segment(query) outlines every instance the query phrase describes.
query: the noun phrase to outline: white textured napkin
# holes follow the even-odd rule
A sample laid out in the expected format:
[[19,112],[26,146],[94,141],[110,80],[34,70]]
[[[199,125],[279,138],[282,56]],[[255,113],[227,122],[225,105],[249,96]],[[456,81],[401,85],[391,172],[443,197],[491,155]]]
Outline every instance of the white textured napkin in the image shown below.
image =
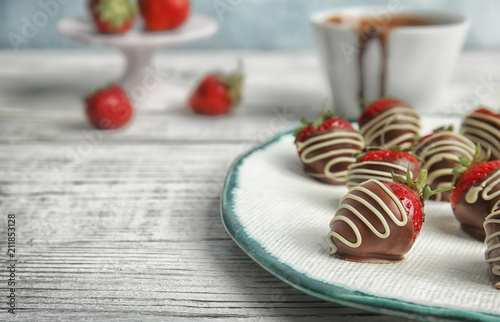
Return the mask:
[[[461,231],[448,203],[427,202],[426,209],[427,217],[419,237],[403,262],[390,264],[370,264],[349,262],[330,256],[326,236],[329,230],[329,222],[333,217],[341,197],[348,191],[346,187],[335,187],[320,183],[305,176],[295,150],[292,136],[288,135],[264,149],[256,152],[246,159],[240,168],[238,186],[235,192],[235,212],[249,236],[257,241],[274,257],[298,271],[318,280],[348,289],[386,298],[392,298],[424,305],[500,314],[500,291],[494,288],[488,276],[484,257],[485,245],[469,237]],[[433,128],[432,122],[427,122],[427,128]],[[436,120],[442,125],[442,120]]]

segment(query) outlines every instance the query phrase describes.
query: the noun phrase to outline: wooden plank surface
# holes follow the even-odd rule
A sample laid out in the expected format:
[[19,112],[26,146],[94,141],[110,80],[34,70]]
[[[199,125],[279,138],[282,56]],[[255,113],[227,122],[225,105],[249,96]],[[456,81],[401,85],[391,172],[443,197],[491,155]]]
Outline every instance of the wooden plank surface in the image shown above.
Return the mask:
[[[258,142],[296,124],[301,115],[313,117],[328,93],[315,57],[312,53],[208,52],[195,54],[180,52],[164,53],[157,58],[158,66],[171,81],[189,88],[206,70],[232,68],[238,55],[244,58],[248,76],[243,105],[231,116],[212,118],[195,116],[181,106],[168,111],[138,113],[132,125],[123,131],[104,133],[90,128],[83,117],[81,97],[94,88],[119,77],[124,65],[118,54],[97,52],[32,52],[19,55],[0,53],[0,208],[0,254],[2,266],[0,270],[0,320],[16,319],[25,321],[84,320],[293,320],[384,321],[396,319],[325,302],[297,291],[276,279],[247,257],[226,234],[220,219],[220,194],[227,169],[235,158]],[[473,95],[482,77],[500,80],[499,52],[473,52],[463,56],[447,94],[447,107]],[[16,213],[16,316],[7,312],[7,217],[9,213]],[[493,101],[499,98],[496,89],[485,100]]]

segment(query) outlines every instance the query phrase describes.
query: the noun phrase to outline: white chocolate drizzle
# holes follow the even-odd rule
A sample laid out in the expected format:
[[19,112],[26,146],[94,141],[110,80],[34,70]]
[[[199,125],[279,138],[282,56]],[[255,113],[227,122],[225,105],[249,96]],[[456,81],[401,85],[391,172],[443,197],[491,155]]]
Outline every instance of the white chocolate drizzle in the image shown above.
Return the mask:
[[[347,182],[346,184],[348,188],[353,188],[361,183],[366,181],[372,179],[378,180],[384,182],[392,182],[392,172],[401,171],[406,176],[407,171],[407,167],[406,167],[388,162],[378,161],[363,161],[365,162],[354,163],[348,167],[347,176]],[[389,168],[385,171],[376,170],[370,169],[365,168],[370,165],[381,166]],[[413,174],[410,172],[411,177],[413,178]]]
[[[452,186],[453,182],[453,171],[456,165],[460,164],[459,156],[465,156],[470,162],[473,158],[475,153],[475,147],[472,141],[462,135],[447,131],[442,131],[435,134],[422,142],[416,148],[417,154],[423,161],[422,168],[429,170],[427,183],[435,189]],[[434,164],[447,160],[451,163],[450,167],[430,171]],[[442,193],[436,194],[436,201],[442,200]],[[452,180],[445,181],[441,178],[447,176]],[[425,142],[433,140],[430,144]]]
[[[465,196],[465,201],[470,204],[475,203],[478,199],[480,195],[483,200],[489,201],[500,196],[500,189],[493,190],[496,185],[500,184],[500,167],[492,170],[488,175],[488,178],[481,183],[481,185],[471,187],[467,192]],[[496,205],[493,205],[492,211],[494,210]]]
[[[339,215],[340,211],[344,209],[358,218],[378,237],[382,239],[388,238],[391,232],[388,224],[387,217],[391,219],[396,225],[401,227],[407,225],[408,218],[405,210],[399,198],[393,193],[391,189],[381,182],[376,180],[370,179],[365,184],[372,182],[379,186],[393,201],[398,208],[402,218],[400,221],[379,196],[375,193],[363,186],[358,186],[351,189],[340,201],[340,206],[337,210],[334,217],[330,223],[330,228],[337,221],[343,221],[352,229],[356,237],[356,242],[351,242],[337,232],[331,231],[328,234],[327,239],[332,249],[330,254],[335,254],[339,248],[333,243],[332,236],[347,246],[353,248],[359,247],[362,243],[362,238],[360,230],[351,219],[344,215]],[[377,230],[361,212],[351,205],[343,203],[348,199],[355,200],[370,210],[380,221],[385,229],[381,232]],[[355,191],[359,191],[366,195],[362,197],[352,194]],[[383,213],[372,205],[377,204],[385,212]]]
[[[492,257],[491,253],[496,249],[500,249],[500,239],[496,239],[496,243],[493,239],[500,236],[500,231],[491,231],[488,229],[488,225],[500,224],[500,208],[499,208],[486,217],[483,225],[486,232],[485,244],[489,245],[485,253],[485,259],[487,263],[491,265],[492,274],[498,276],[500,279],[500,256]],[[495,284],[496,287],[500,288],[500,281]]]
[[481,113],[474,112],[465,119],[462,125],[462,130],[465,136],[478,143],[484,148],[490,148],[493,159],[500,159],[500,119],[492,116]]
[[[380,138],[381,146],[387,148],[398,146],[403,149],[409,148],[412,144],[412,142],[404,142],[413,139],[419,132],[421,127],[419,114],[411,108],[402,106],[389,109],[369,121],[361,126],[360,132],[365,139],[365,142],[369,145],[378,138]],[[396,130],[404,131],[407,133],[394,138],[388,142],[385,142],[384,139],[387,133]]]
[[[330,159],[325,165],[323,174],[313,173],[309,173],[307,174],[313,177],[327,178],[334,181],[344,181],[346,176],[347,170],[338,171],[332,172],[331,169],[337,164],[346,162],[347,163],[354,163],[356,160],[353,154],[360,152],[364,147],[364,141],[362,136],[356,131],[341,131],[323,134],[313,137],[303,142],[297,142],[297,148],[300,153],[301,151],[301,161],[305,164],[310,164],[325,159]],[[310,157],[311,153],[317,150],[325,148],[329,148],[323,153]],[[355,147],[347,148],[334,148],[340,145],[352,145]]]

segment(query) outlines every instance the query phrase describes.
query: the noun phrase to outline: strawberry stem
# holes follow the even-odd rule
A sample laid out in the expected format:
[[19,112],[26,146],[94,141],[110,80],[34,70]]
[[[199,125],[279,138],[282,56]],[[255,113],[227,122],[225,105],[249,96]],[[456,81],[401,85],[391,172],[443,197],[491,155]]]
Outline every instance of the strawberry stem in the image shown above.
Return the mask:
[[434,129],[433,132],[442,131],[447,131],[452,132],[454,131],[454,127],[453,125],[450,125],[446,126],[442,126]]
[[315,129],[316,129],[321,125],[323,124],[325,120],[335,117],[334,112],[332,111],[328,111],[327,109],[328,103],[328,99],[325,99],[320,115],[314,122],[307,121],[305,118],[302,118],[301,121],[302,126],[296,129],[294,132],[295,137],[306,127],[310,125]]
[[423,191],[422,197],[424,201],[428,199],[433,195],[443,192],[449,191],[454,189],[455,188],[454,186],[450,186],[441,188],[434,190],[430,190],[432,189],[428,186],[426,186]]
[[485,153],[482,151],[481,147],[478,143],[475,148],[475,153],[473,158],[471,161],[464,156],[459,157],[460,164],[451,172],[454,176],[453,184],[457,184],[456,183],[467,169],[473,165],[485,162],[490,159],[491,153],[490,147],[487,149]]
[[425,169],[421,170],[415,181],[412,180],[411,175],[410,169],[410,165],[408,165],[407,173],[405,178],[399,175],[394,174],[394,171],[392,174],[393,181],[404,185],[418,193],[420,196],[423,203],[431,196],[443,192],[451,190],[455,188],[454,186],[450,186],[441,188],[434,190],[431,189],[427,182],[428,171]]

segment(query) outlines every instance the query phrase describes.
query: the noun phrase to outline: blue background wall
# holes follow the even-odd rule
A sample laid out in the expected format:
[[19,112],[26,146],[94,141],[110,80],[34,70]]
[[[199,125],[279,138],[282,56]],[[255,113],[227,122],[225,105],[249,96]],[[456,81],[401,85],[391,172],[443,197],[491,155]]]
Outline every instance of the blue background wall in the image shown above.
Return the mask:
[[[213,17],[220,23],[220,31],[216,36],[186,47],[192,49],[202,48],[217,49],[256,49],[260,50],[301,49],[314,48],[307,16],[314,11],[327,8],[362,5],[382,6],[397,2],[405,6],[442,9],[464,14],[473,21],[466,44],[466,48],[500,49],[500,0],[354,0],[192,0],[193,11]],[[46,48],[50,49],[71,48],[84,48],[79,45],[66,40],[58,34],[56,27],[57,21],[65,16],[85,13],[85,0],[0,0],[0,49],[12,49],[12,35],[23,36],[23,27],[27,21],[32,21],[36,18],[40,19],[36,34],[19,45],[19,50]],[[44,5],[54,15],[45,22],[43,20]]]

